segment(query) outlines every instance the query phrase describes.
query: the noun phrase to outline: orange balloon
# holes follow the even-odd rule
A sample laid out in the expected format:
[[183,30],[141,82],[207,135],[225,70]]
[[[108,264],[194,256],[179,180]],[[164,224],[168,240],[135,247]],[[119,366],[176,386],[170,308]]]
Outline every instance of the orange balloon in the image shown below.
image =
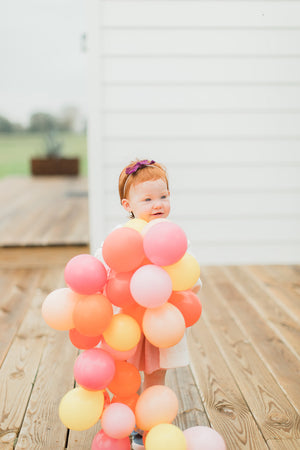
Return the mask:
[[146,308],[140,305],[135,302],[133,305],[129,305],[125,307],[122,309],[122,313],[129,315],[135,319],[142,328],[143,317],[146,310]]
[[116,368],[114,378],[108,386],[108,388],[114,395],[122,397],[128,397],[136,393],[140,387],[141,381],[141,377],[139,372],[137,368],[132,364],[126,361],[115,361]]
[[108,327],[103,332],[103,336],[107,344],[114,349],[120,351],[126,351],[130,350],[135,347],[138,343],[140,339],[141,335],[141,329],[139,325],[135,319],[128,315],[120,313],[113,316]]
[[108,299],[102,294],[96,294],[94,295],[87,296],[77,302],[73,312],[73,319],[75,328],[82,334],[88,336],[97,336],[102,334],[103,332],[109,325],[113,316],[113,310],[112,305]]
[[167,302],[161,306],[156,308],[147,309],[144,315],[143,322],[143,331],[147,339],[155,346],[161,348],[168,348],[178,343],[183,337],[186,327],[184,318],[180,311],[171,303]]
[[113,305],[120,307],[125,307],[128,305],[134,305],[135,301],[131,294],[130,287],[130,283],[133,272],[120,272],[111,274],[107,282],[105,289],[105,293],[107,297]]
[[143,239],[140,233],[134,229],[126,227],[122,227],[114,230],[108,235],[103,244],[102,252],[104,260],[110,268],[116,272],[125,272],[132,271],[139,267],[145,256],[143,248]]
[[135,408],[139,397],[138,393],[135,393],[127,397],[123,397],[115,395],[113,397],[111,401],[111,403],[121,403],[125,404],[130,407],[134,414],[135,412]]
[[190,290],[185,291],[174,291],[168,301],[170,303],[177,307],[182,314],[184,318],[186,327],[190,327],[196,323],[200,317],[202,312],[202,306],[198,297],[195,293]]
[[155,385],[146,389],[141,394],[137,402],[135,412],[137,427],[147,431],[156,425],[163,423],[171,423],[176,417],[178,410],[178,400],[174,391],[167,386],[161,385]]

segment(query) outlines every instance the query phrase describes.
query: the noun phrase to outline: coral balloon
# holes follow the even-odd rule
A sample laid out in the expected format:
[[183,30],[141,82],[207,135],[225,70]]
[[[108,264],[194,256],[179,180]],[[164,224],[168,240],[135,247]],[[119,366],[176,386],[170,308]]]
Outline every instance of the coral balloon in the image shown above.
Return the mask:
[[145,234],[143,243],[145,254],[154,265],[165,266],[173,264],[180,260],[184,255],[188,246],[187,238],[184,232],[177,224],[167,221],[156,224],[149,229]]
[[129,437],[126,437],[122,439],[115,439],[110,437],[106,435],[104,431],[101,429],[95,436],[92,443],[91,450],[130,450],[131,446]]
[[101,339],[101,335],[95,336],[86,336],[80,333],[79,332],[79,331],[74,328],[72,328],[69,332],[69,337],[71,342],[76,348],[84,350],[89,349],[94,347],[99,343]]
[[130,283],[133,272],[118,272],[120,273],[115,273],[110,276],[107,282],[105,289],[105,293],[107,297],[114,305],[122,308],[131,305],[135,304],[135,301],[131,294],[130,289]]
[[82,297],[74,292],[68,288],[61,288],[53,291],[46,297],[42,305],[42,316],[46,323],[52,328],[58,330],[68,330],[74,328],[73,313],[76,304]]
[[110,268],[116,272],[127,272],[135,270],[142,262],[144,258],[143,241],[141,234],[136,230],[126,227],[118,228],[111,232],[104,241],[102,250],[103,258]]
[[141,335],[141,329],[137,321],[130,316],[125,314],[120,313],[113,316],[108,327],[107,327],[103,333],[103,336],[107,344],[114,349],[120,351],[128,351],[136,347],[140,339]]
[[182,338],[186,328],[184,318],[180,311],[173,305],[168,302],[158,308],[152,309],[147,309],[143,318],[143,331],[147,339],[155,346],[161,348],[168,348],[178,343]]
[[145,440],[145,448],[148,450],[161,450],[165,449],[180,450],[187,450],[187,445],[184,433],[180,429],[180,428],[172,424],[160,424],[153,427],[148,433]]
[[73,257],[67,264],[64,273],[66,283],[71,289],[80,294],[87,295],[94,294],[102,290],[107,280],[107,273],[103,263],[93,256],[88,254],[83,254]]
[[206,426],[196,426],[187,429],[183,431],[187,444],[187,450],[226,450],[226,445],[224,440],[222,436],[217,432],[211,428]]
[[172,286],[174,291],[182,291],[190,289],[194,286],[198,279],[200,275],[200,268],[198,263],[194,256],[188,253],[184,253],[186,254],[176,263],[168,266],[164,266],[164,268],[167,272],[171,278],[172,282]]
[[84,388],[90,390],[100,390],[106,388],[112,380],[115,374],[115,362],[112,356],[104,350],[98,348],[86,350],[77,357],[74,366],[74,377],[78,384]]
[[122,403],[126,405],[131,408],[134,414],[135,412],[135,408],[139,397],[138,393],[135,393],[131,395],[126,397],[122,397],[120,396],[114,395],[111,401],[111,403]]
[[115,361],[116,371],[113,379],[108,388],[113,394],[122,397],[128,397],[136,393],[140,387],[141,381],[141,377],[139,372],[137,368],[132,364],[125,361]]
[[129,305],[123,308],[122,308],[121,312],[124,314],[130,315],[132,317],[137,321],[141,328],[144,314],[146,310],[147,309],[140,305],[135,302],[133,305]]
[[133,412],[130,407],[124,404],[120,403],[113,403],[104,410],[101,420],[101,424],[104,431],[107,435],[113,438],[117,439],[121,439],[126,437],[130,435],[133,430],[135,426],[135,416]]
[[176,394],[168,386],[160,385],[154,385],[144,390],[140,396],[137,402],[135,411],[137,427],[143,430],[149,430],[156,425],[164,423],[171,423],[176,417],[178,410],[178,402]]
[[150,264],[151,265],[145,265],[136,270],[131,279],[130,288],[132,296],[138,304],[147,308],[156,308],[166,302],[172,293],[172,282],[167,272],[162,268],[158,266]]
[[161,423],[163,424],[157,425],[150,430],[146,437],[145,444],[146,450],[166,450],[170,449],[175,450],[187,450],[187,445],[185,437],[183,433],[180,428],[168,423]]
[[146,226],[148,222],[142,219],[134,218],[135,219],[131,219],[123,226],[128,227],[134,229],[140,232],[142,231],[145,226]]
[[108,299],[102,294],[97,294],[85,297],[77,302],[73,312],[73,319],[75,328],[82,334],[89,336],[97,336],[103,333],[104,330],[108,327],[113,316],[113,310],[112,305]]
[[111,403],[110,395],[109,394],[107,390],[105,389],[101,392],[103,392],[104,398],[104,404],[102,413],[100,417],[100,420],[102,416],[104,411]]
[[168,301],[170,303],[177,307],[182,314],[184,318],[186,327],[189,327],[195,324],[199,319],[201,315],[202,311],[202,306],[198,297],[195,293],[190,290],[185,291],[174,291]]
[[88,429],[97,423],[102,412],[104,403],[104,396],[102,391],[89,391],[79,387],[78,387],[66,393],[64,397],[61,400],[59,407],[59,415],[60,419],[65,426],[70,429],[80,431]]
[[100,349],[101,348],[107,352],[116,360],[127,360],[133,356],[135,354],[137,346],[136,346],[131,349],[127,351],[119,351],[114,349],[107,344],[104,339],[103,339],[100,345]]

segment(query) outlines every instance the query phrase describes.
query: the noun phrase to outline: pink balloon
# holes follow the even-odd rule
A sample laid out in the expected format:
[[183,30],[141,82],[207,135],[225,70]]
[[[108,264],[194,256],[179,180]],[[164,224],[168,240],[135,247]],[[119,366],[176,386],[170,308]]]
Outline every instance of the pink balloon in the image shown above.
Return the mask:
[[47,296],[42,305],[42,315],[46,323],[52,328],[59,330],[69,330],[74,327],[73,313],[75,306],[82,296],[74,292],[68,288],[61,288],[53,291]]
[[77,358],[74,365],[74,377],[79,385],[88,390],[101,390],[107,387],[112,380],[115,374],[115,363],[113,357],[105,351],[101,349],[96,348],[87,350],[80,354]]
[[107,280],[107,273],[104,264],[93,256],[88,254],[82,254],[74,257],[66,265],[64,273],[66,283],[71,289],[80,294],[86,295],[95,294],[102,290]]
[[222,436],[217,432],[211,428],[206,426],[197,426],[186,429],[183,433],[186,439],[187,445],[187,450],[226,450],[226,445],[224,440]]
[[126,437],[122,439],[115,439],[110,437],[101,429],[95,436],[93,440],[91,450],[130,450],[131,446],[129,437]]
[[166,266],[174,264],[183,257],[187,250],[188,244],[186,236],[184,232],[177,224],[167,221],[153,225],[145,234],[143,243],[145,254],[152,263],[161,266]]
[[105,409],[102,415],[101,421],[102,427],[105,433],[109,436],[115,439],[120,439],[124,438],[129,435],[133,430],[135,426],[135,416],[133,412],[130,407],[122,403],[112,403]]
[[136,346],[131,349],[127,351],[119,351],[114,349],[106,343],[104,339],[103,339],[99,347],[106,351],[107,352],[116,360],[124,361],[129,359],[130,358],[135,354],[137,347],[138,346]]
[[148,308],[155,308],[165,303],[171,295],[172,291],[172,282],[170,277],[164,269],[155,265],[149,264],[144,266],[143,266],[136,270],[131,279],[130,287],[131,293],[136,302],[142,306]]

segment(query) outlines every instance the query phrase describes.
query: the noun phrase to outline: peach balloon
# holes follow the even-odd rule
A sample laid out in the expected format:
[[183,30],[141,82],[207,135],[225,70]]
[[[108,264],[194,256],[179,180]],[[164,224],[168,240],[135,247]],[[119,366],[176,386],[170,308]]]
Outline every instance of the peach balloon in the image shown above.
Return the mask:
[[172,281],[172,287],[174,291],[182,291],[190,289],[195,285],[200,276],[200,268],[198,263],[194,256],[186,252],[185,254],[179,261],[172,265],[164,266],[164,268],[169,275]]
[[82,296],[76,293],[68,288],[61,288],[53,291],[47,296],[42,305],[42,316],[46,323],[52,328],[59,330],[69,330],[74,327],[73,313],[75,306]]
[[178,402],[177,397],[173,390],[167,386],[161,385],[154,385],[144,390],[140,396],[137,402],[135,411],[137,427],[143,430],[149,430],[156,425],[164,423],[171,423],[176,417],[178,410]]
[[222,436],[218,432],[211,428],[206,426],[194,426],[196,427],[191,427],[187,429],[183,432],[187,442],[187,450],[226,450],[226,445],[224,440]]
[[126,437],[130,435],[133,430],[135,426],[135,416],[133,412],[130,407],[124,404],[120,403],[111,403],[104,411],[101,420],[101,424],[104,432],[109,436],[115,439],[121,439]]
[[178,343],[183,337],[186,327],[184,318],[180,311],[173,305],[168,302],[158,308],[152,309],[147,309],[143,318],[143,332],[150,343],[159,348],[168,348]]
[[135,319],[128,315],[120,313],[113,316],[107,328],[103,332],[103,336],[107,344],[114,349],[120,351],[128,351],[134,348],[138,343],[140,339],[141,335],[141,329],[139,325]]
[[110,233],[104,241],[102,251],[103,257],[107,265],[116,272],[126,272],[135,270],[142,262],[144,258],[143,241],[141,234],[137,231],[131,228],[126,227],[122,227],[114,230]]
[[75,328],[82,334],[88,336],[94,336],[101,335],[106,328],[108,327],[113,316],[113,310],[111,302],[102,294],[96,294],[85,297],[77,302],[73,312],[73,319]]

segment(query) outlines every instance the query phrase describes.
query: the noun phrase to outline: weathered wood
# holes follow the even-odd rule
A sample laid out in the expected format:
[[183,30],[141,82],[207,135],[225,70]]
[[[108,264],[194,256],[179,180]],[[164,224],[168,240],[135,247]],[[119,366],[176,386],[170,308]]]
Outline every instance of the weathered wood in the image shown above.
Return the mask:
[[37,179],[26,177],[11,177],[0,181],[0,191],[8,194],[0,196],[0,246],[56,245],[88,245],[88,209],[87,182],[86,178],[58,177],[44,177]]
[[[205,296],[206,314],[213,329],[214,335],[223,353],[225,359],[266,440],[276,437],[280,439],[295,438],[300,437],[299,422],[299,415],[291,404],[298,406],[298,398],[296,374],[299,361],[294,357],[284,345],[280,346],[280,355],[277,354],[277,346],[279,339],[271,333],[267,325],[263,328],[260,324],[261,319],[246,300],[226,278],[221,268],[205,268],[206,284]],[[275,380],[279,380],[287,384],[287,376],[291,372],[290,380],[292,387],[284,386],[290,389],[291,403],[287,400],[285,394]],[[262,357],[257,353],[271,337],[271,343],[268,347],[269,355]],[[280,368],[278,373],[277,367],[286,363],[289,367],[284,381],[283,377],[284,369]],[[275,366],[272,375],[266,364]],[[258,339],[264,344],[259,346]],[[272,363],[277,358],[278,362]]]
[[[213,326],[208,326],[206,317],[192,327],[189,341],[192,361],[192,367],[197,384],[201,392],[205,408],[212,426],[224,437],[227,447],[232,449],[241,448],[254,449],[266,449],[267,446],[253,417],[252,412],[242,394],[238,382],[230,371],[220,352],[214,338],[219,338]],[[207,295],[203,296],[204,304],[211,301],[208,290]],[[224,332],[224,327],[220,330],[220,334]],[[230,322],[227,327],[232,327]],[[215,309],[214,304],[211,309]]]
[[282,440],[277,440],[273,439],[275,440],[269,440],[267,441],[268,445],[271,450],[299,450],[300,446],[300,440],[296,439]]
[[246,296],[248,300],[259,312],[274,331],[284,340],[291,350],[297,354],[300,359],[300,324],[296,317],[291,317],[282,306],[281,304],[276,303],[272,297],[265,288],[264,283],[258,283],[256,278],[252,276],[245,267],[227,267],[225,270],[226,275],[230,278],[231,282]]

